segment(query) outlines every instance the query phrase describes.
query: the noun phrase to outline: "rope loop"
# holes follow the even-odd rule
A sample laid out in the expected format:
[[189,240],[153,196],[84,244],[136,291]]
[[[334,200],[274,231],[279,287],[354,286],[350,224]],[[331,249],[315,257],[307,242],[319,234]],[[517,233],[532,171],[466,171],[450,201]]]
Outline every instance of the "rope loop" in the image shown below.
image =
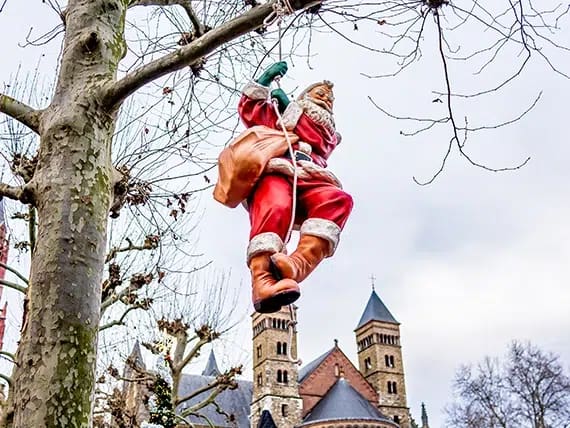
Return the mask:
[[263,22],[263,27],[268,27],[272,25],[276,22],[280,22],[286,16],[292,14],[294,10],[291,5],[289,0],[278,0],[273,3],[273,11],[267,16]]
[[291,350],[293,342],[294,335],[296,328],[297,323],[294,309],[292,304],[290,304],[289,309],[291,317],[291,321],[288,323],[289,335],[289,345],[287,349],[287,357],[291,363],[296,364],[300,366],[302,364],[302,360],[298,358],[294,359],[291,353]]

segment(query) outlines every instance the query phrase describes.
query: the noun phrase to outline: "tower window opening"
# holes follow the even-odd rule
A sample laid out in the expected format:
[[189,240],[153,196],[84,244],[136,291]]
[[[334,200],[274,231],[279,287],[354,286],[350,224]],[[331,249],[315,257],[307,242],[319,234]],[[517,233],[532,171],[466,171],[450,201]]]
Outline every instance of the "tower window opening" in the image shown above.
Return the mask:
[[283,355],[287,355],[287,344],[288,343],[284,342],[282,344],[282,353]]
[[287,371],[283,371],[283,382],[284,384],[288,384],[288,373]]
[[277,342],[277,350],[276,348],[277,355],[281,355],[282,351],[282,347],[281,342]]
[[273,318],[272,321],[272,327],[275,328],[277,327],[277,320]]
[[281,413],[283,417],[287,417],[289,412],[288,411],[288,405],[286,404],[282,404],[281,409]]
[[338,377],[340,376],[340,369],[338,364],[335,364],[334,369],[335,376]]
[[281,370],[278,370],[277,373],[277,381],[278,383],[282,383],[283,381],[283,374]]
[[262,386],[263,382],[262,380],[263,378],[262,374],[258,374],[257,377],[257,384],[258,386]]
[[389,356],[387,355],[385,355],[385,363],[386,367],[390,367],[390,365]]
[[395,421],[393,422],[400,423],[400,417],[398,415],[394,415],[393,420]]
[[395,356],[391,355],[389,357],[389,367],[390,367],[394,368],[395,366],[394,357]]
[[392,383],[393,382],[389,381],[387,383],[387,388],[388,394],[392,394]]
[[397,394],[397,383],[395,382],[393,382],[392,389],[394,394]]

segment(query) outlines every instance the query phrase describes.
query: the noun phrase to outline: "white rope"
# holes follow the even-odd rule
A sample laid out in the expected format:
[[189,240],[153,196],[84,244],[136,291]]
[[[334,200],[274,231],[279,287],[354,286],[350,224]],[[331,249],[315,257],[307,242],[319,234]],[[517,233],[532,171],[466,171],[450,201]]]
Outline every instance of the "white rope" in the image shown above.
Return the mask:
[[[293,167],[292,199],[291,217],[287,233],[284,242],[284,247],[287,245],[291,237],[295,219],[297,199],[298,175],[298,169],[295,153],[287,130],[284,123],[278,107],[278,102],[276,99],[272,99],[272,103],[288,145],[288,149]],[[300,359],[294,359],[291,353],[292,345],[297,322],[294,309],[292,304],[290,304],[289,308],[291,316],[291,320],[288,324],[289,334],[289,346],[287,349],[287,358],[294,364],[302,365]],[[279,83],[279,79],[275,79],[277,86],[280,87]]]
[[273,3],[273,11],[264,19],[263,24],[264,27],[268,27],[272,25],[276,22],[281,22],[282,18],[287,15],[292,14],[294,11],[289,1],[290,0],[278,0]]
[[[293,165],[292,202],[291,217],[284,243],[284,249],[290,241],[294,225],[297,201],[298,173],[298,167],[294,149],[289,136],[289,133],[284,124],[282,116],[279,110],[277,99],[272,99],[271,101],[286,139],[290,158]],[[277,0],[273,6],[273,11],[264,21],[264,26],[268,26],[277,21],[279,29],[279,60],[282,61],[282,38],[281,23],[283,17],[294,12],[288,0]],[[291,303],[289,308],[291,319],[288,324],[289,336],[289,345],[287,349],[287,358],[292,364],[302,365],[301,358],[294,359],[292,355],[292,346],[297,323],[294,309]],[[274,80],[279,89],[280,87],[280,76],[277,76]]]

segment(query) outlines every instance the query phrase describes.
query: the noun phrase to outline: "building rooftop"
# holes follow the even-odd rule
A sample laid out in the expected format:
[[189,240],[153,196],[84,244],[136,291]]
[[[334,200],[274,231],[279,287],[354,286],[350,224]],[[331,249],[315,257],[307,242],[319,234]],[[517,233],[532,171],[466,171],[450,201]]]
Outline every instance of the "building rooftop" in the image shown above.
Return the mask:
[[213,377],[220,375],[221,373],[218,367],[217,363],[213,350],[211,350],[209,356],[206,366],[202,373],[202,375],[207,376],[215,376]]
[[323,398],[303,420],[303,424],[325,421],[344,420],[360,420],[381,421],[385,423],[389,423],[397,427],[397,424],[386,417],[357,391],[352,387],[348,381],[341,377],[331,388]]
[[356,328],[358,329],[366,324],[371,321],[378,321],[399,324],[379,297],[374,290],[373,290],[365,309]]
[[[229,421],[226,416],[217,412],[217,408],[212,404],[200,409],[198,413],[206,417],[215,427],[250,427],[249,414],[252,397],[253,385],[252,381],[236,380],[238,387],[234,390],[226,390],[221,392],[216,398],[216,402],[222,410],[226,411],[230,416]],[[201,388],[206,387],[209,383],[214,381],[215,377],[199,375],[183,375],[180,386],[179,395],[183,397]],[[179,405],[177,409],[179,412],[200,402],[207,398],[210,394],[212,390],[207,390],[199,394],[188,401]],[[199,425],[208,425],[205,419],[197,416],[191,416],[187,418],[191,423]]]
[[336,344],[335,346],[300,369],[298,373],[298,382],[300,383],[316,369],[334,350],[336,348]]

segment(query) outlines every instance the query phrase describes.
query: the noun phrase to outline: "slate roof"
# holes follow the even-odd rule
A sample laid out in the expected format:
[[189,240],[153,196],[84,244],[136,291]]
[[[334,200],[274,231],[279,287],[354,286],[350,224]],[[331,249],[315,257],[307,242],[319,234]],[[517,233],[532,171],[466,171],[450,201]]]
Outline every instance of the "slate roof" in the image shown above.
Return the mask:
[[[216,427],[239,427],[241,428],[250,426],[249,416],[253,390],[253,381],[237,380],[238,388],[234,390],[226,390],[222,392],[217,396],[216,401],[220,408],[228,413],[233,415],[232,421],[228,421],[224,415],[218,414],[215,407],[211,404],[200,410],[200,413],[207,417]],[[179,393],[182,397],[212,382],[215,378],[210,376],[196,375],[191,375],[185,374],[181,381]],[[201,401],[210,395],[210,391],[207,391],[180,405],[177,410],[180,411]],[[206,425],[205,419],[194,416],[187,418],[191,423]]]
[[300,383],[316,369],[334,350],[337,347],[335,346],[323,354],[300,369],[298,373],[298,382]]
[[267,410],[263,410],[257,428],[277,428],[277,427],[272,417],[271,413]]
[[380,421],[391,424],[396,428],[398,425],[380,413],[374,406],[352,387],[348,381],[343,378],[339,378],[339,380],[335,383],[321,400],[305,418],[300,426],[310,423],[340,420],[357,420]]
[[379,297],[374,290],[373,290],[365,309],[356,328],[358,329],[367,323],[374,320],[379,321],[392,323],[399,324]]
[[202,375],[207,376],[215,376],[213,377],[220,375],[221,373],[218,367],[217,363],[213,350],[211,350],[206,366],[202,373]]

